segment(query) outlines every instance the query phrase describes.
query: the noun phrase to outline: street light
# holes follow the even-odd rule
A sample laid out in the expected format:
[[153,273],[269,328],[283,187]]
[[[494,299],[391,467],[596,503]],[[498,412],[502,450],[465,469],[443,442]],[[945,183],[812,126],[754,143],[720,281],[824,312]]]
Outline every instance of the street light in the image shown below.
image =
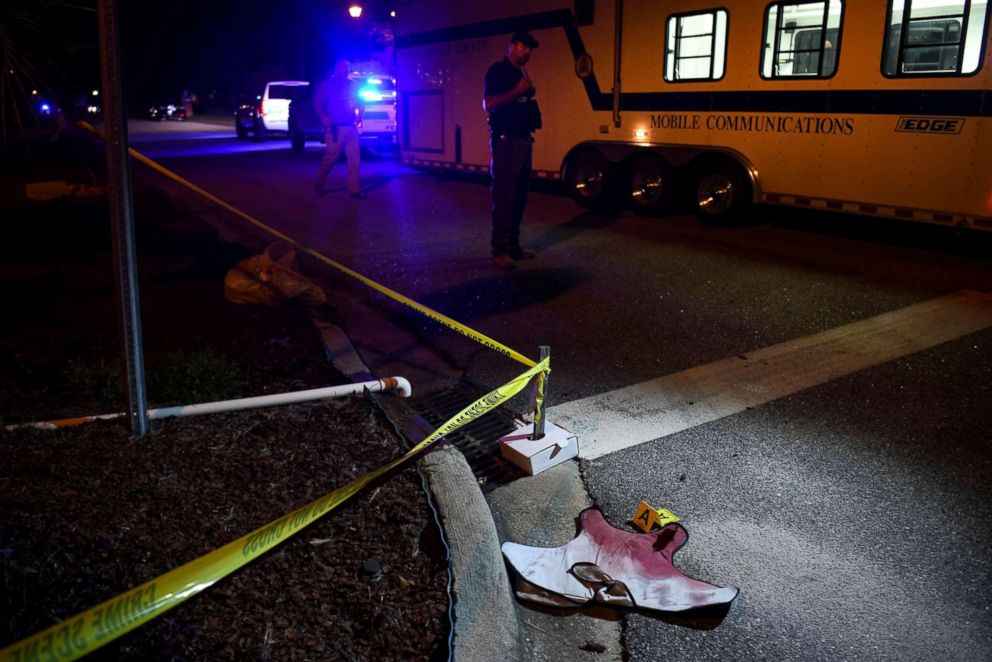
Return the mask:
[[362,6],[357,4],[353,3],[348,8],[349,15],[353,18],[357,19],[361,17],[363,10]]

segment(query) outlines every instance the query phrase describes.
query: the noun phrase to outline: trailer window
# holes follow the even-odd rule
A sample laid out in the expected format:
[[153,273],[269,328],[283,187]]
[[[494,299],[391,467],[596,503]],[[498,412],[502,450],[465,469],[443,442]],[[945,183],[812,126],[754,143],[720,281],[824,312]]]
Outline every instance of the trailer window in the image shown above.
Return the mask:
[[978,70],[984,42],[988,13],[988,3],[984,0],[892,0],[889,7],[882,71],[885,76],[948,75],[971,74]]
[[726,57],[727,13],[724,9],[668,17],[666,28],[666,46],[664,68],[664,77],[666,81],[708,80],[717,80],[723,77]]
[[761,73],[764,78],[820,78],[829,77],[835,74],[840,43],[843,3],[839,0],[829,0],[825,2],[774,3],[768,7],[765,20],[764,44]]

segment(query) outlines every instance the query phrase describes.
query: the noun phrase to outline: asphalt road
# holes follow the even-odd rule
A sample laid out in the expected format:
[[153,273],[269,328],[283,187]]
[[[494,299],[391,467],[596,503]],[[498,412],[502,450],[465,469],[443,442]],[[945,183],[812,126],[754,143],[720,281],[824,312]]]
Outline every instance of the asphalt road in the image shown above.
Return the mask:
[[[592,499],[612,523],[623,527],[642,499],[679,514],[691,537],[675,561],[686,574],[742,591],[726,614],[688,620],[636,611],[627,615],[624,637],[628,659],[992,659],[992,330],[987,295],[992,292],[992,237],[884,220],[761,208],[746,228],[705,227],[688,218],[606,217],[580,211],[567,197],[532,192],[524,227],[524,244],[540,255],[513,273],[496,272],[488,258],[488,190],[482,181],[442,179],[380,160],[363,163],[364,202],[346,197],[343,164],[331,174],[331,194],[316,198],[311,183],[322,150],[316,144],[297,156],[283,140],[259,144],[235,140],[231,132],[185,126],[182,134],[137,121],[131,128],[132,145],[212,193],[326,255],[531,357],[544,343],[552,347],[551,418],[600,417],[599,404],[610,402],[611,416],[597,421],[621,446],[581,462],[581,475]],[[331,279],[332,301],[347,317],[346,330],[376,375],[402,374],[423,392],[460,378],[495,387],[522,371],[523,367],[349,282]],[[709,367],[849,329],[849,344],[827,355],[796,351],[753,384]],[[514,542],[547,546],[564,544],[572,535],[561,523],[578,515],[571,504],[543,503],[550,525]],[[674,403],[691,413],[702,388],[713,412],[646,436],[640,423]],[[908,311],[962,291],[976,292],[967,311],[937,306],[921,317]],[[863,355],[860,365],[815,378],[822,365],[844,366],[852,354]],[[892,320],[869,333],[856,324],[884,315]],[[771,393],[751,405],[733,387]],[[609,393],[649,382],[638,399]],[[906,345],[905,353],[885,354],[886,347]],[[500,510],[507,506],[496,492],[490,497]],[[560,618],[582,624],[582,613]],[[962,314],[971,321],[956,332]]]

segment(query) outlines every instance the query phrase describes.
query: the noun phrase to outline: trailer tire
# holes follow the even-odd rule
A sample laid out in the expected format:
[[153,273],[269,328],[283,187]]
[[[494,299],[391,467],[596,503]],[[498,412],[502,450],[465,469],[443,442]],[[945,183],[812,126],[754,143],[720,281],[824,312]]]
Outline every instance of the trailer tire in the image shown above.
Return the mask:
[[582,207],[589,209],[600,209],[608,206],[611,201],[611,164],[601,153],[593,149],[587,149],[574,154],[569,160],[566,167],[566,183],[570,196]]
[[636,213],[644,215],[659,215],[670,211],[675,200],[676,182],[676,170],[670,163],[660,156],[652,154],[645,154],[636,157],[629,162],[626,171],[627,176],[625,179],[631,207]]
[[701,222],[715,224],[729,224],[739,221],[745,212],[751,205],[751,189],[749,181],[738,164],[723,159],[705,160],[694,166],[691,190],[692,194],[691,202],[695,215]]

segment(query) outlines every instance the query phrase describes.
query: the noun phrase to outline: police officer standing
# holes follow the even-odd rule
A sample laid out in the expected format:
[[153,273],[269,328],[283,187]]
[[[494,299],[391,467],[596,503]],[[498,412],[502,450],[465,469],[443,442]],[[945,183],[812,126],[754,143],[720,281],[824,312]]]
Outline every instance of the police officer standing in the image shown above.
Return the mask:
[[490,130],[492,214],[493,222],[491,248],[495,266],[502,270],[515,269],[517,260],[535,258],[534,253],[521,248],[519,241],[520,226],[526,204],[532,165],[533,132],[541,127],[541,117],[535,96],[536,91],[524,67],[529,60],[531,51],[540,45],[528,32],[517,32],[512,35],[505,58],[488,69],[485,79],[483,107],[487,111]]
[[325,131],[325,154],[320,163],[315,184],[315,192],[319,195],[324,193],[324,184],[338,157],[343,148],[347,159],[347,187],[352,198],[363,199],[368,196],[360,190],[360,142],[358,128],[363,110],[359,102],[357,83],[348,78],[350,63],[346,60],[337,60],[333,74],[320,84],[314,96],[314,107]]

